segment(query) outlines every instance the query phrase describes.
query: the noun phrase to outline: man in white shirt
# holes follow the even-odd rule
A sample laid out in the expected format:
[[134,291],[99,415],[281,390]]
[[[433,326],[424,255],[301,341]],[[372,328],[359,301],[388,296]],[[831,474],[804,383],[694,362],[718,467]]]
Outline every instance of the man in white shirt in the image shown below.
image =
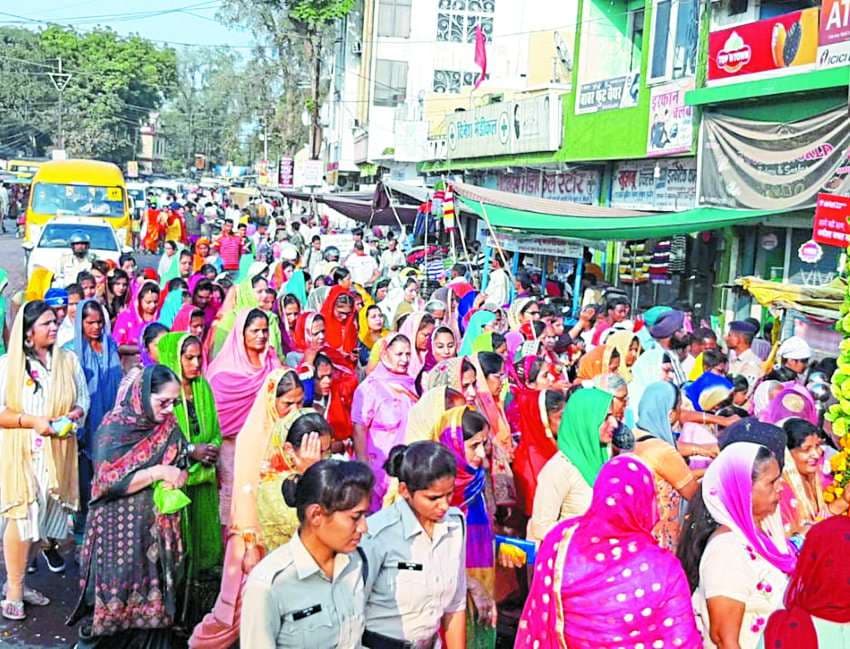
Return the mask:
[[369,286],[378,278],[380,274],[377,263],[371,255],[366,253],[364,244],[361,240],[354,243],[354,250],[345,261],[345,266],[351,274],[354,283],[364,287]]
[[503,261],[501,257],[497,256],[493,256],[490,263],[491,267],[487,286],[482,292],[478,299],[482,304],[491,304],[500,308],[508,302],[510,286],[509,276],[503,265]]
[[384,276],[389,276],[390,272],[394,272],[399,270],[405,266],[406,261],[404,253],[398,249],[398,241],[394,238],[388,239],[388,249],[383,252],[381,256],[381,269]]

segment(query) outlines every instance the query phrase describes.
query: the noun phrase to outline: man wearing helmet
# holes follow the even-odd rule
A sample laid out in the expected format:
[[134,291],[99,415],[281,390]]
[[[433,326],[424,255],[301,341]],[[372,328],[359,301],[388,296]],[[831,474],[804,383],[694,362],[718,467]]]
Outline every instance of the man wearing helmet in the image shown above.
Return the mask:
[[90,253],[90,239],[88,235],[80,231],[74,231],[69,238],[70,251],[65,252],[60,259],[58,270],[55,274],[55,279],[54,283],[58,286],[63,287],[75,282],[79,272],[91,270],[95,256]]
[[323,253],[323,261],[316,265],[316,274],[319,276],[326,276],[332,274],[334,268],[341,266],[339,259],[340,257],[340,250],[335,246],[328,246]]

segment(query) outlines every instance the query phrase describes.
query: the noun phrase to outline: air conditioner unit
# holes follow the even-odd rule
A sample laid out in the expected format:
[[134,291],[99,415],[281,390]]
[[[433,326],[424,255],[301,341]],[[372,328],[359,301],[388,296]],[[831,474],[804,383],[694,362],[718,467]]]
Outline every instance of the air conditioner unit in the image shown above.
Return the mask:
[[361,41],[355,41],[352,43],[351,50],[352,54],[357,55],[359,55],[358,56],[362,54],[362,45]]

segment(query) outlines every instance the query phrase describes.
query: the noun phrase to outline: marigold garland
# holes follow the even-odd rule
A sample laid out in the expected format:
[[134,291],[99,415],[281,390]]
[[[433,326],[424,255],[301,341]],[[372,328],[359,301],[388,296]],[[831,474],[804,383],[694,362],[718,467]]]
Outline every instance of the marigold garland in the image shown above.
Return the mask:
[[[839,446],[839,452],[831,458],[830,463],[833,474],[833,482],[824,490],[824,501],[830,503],[841,497],[850,482],[850,287],[840,308],[841,317],[836,324],[836,329],[846,337],[840,343],[836,370],[831,379],[831,392],[838,402],[830,406],[825,414],[825,420],[832,422],[832,429]],[[850,259],[844,269],[850,274]]]

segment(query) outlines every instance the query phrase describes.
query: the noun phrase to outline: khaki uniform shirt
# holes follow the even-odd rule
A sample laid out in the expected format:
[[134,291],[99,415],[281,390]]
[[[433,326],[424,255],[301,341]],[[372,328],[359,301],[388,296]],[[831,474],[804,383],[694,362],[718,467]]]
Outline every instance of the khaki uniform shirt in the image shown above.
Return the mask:
[[762,365],[761,359],[749,348],[741,354],[735,357],[729,364],[729,373],[733,376],[740,375],[745,377],[749,384],[749,392],[752,393],[758,380],[763,376]]
[[55,274],[54,283],[56,286],[65,287],[75,282],[79,272],[86,271],[91,271],[92,263],[95,259],[94,254],[88,254],[82,258],[78,257],[70,251],[63,254],[60,260],[59,266]]
[[240,646],[252,649],[291,649],[358,649],[364,629],[365,588],[363,563],[358,553],[338,554],[335,559],[333,579],[329,580],[301,542],[297,532],[288,543],[278,548],[262,560],[251,573],[244,588],[240,630]]
[[368,520],[369,531],[361,543],[369,562],[369,585],[371,589],[366,605],[366,627],[370,631],[400,640],[416,643],[433,639],[439,631],[443,615],[464,610],[466,603],[466,545],[464,516],[457,508],[451,508],[443,520],[435,524],[431,538],[424,530],[406,501],[400,497],[393,505],[374,514]]

